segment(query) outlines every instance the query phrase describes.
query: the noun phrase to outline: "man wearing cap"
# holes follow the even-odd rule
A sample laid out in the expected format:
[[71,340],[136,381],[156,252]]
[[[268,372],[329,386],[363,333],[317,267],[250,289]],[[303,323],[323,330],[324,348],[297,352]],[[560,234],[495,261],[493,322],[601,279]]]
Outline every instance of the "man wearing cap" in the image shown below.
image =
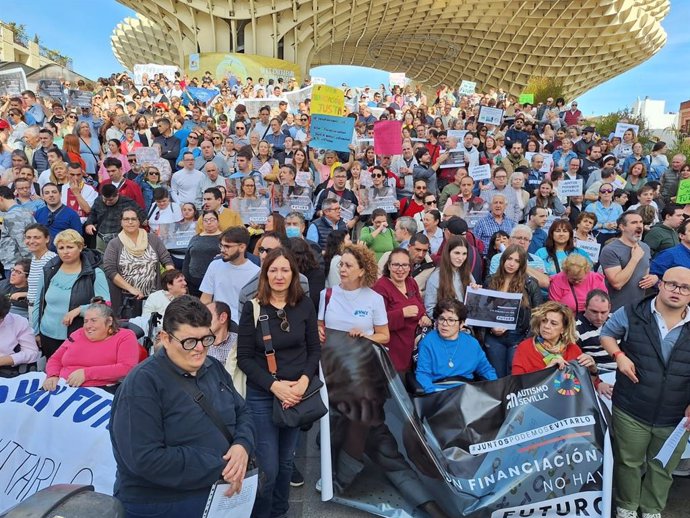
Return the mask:
[[524,115],[518,115],[515,120],[514,124],[505,134],[505,147],[511,153],[513,144],[517,142],[521,143],[523,149],[526,147],[529,136],[524,130]]
[[573,149],[580,159],[586,158],[589,154],[589,152],[594,144],[594,127],[588,126],[583,129],[582,138],[576,142]]

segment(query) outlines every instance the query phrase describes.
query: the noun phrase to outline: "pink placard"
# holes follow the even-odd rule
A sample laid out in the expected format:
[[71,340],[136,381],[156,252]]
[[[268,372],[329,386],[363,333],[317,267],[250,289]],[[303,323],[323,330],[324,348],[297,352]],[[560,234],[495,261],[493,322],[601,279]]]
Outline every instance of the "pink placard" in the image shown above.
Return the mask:
[[402,121],[393,120],[395,121],[377,121],[374,125],[374,147],[376,155],[398,155],[402,154]]

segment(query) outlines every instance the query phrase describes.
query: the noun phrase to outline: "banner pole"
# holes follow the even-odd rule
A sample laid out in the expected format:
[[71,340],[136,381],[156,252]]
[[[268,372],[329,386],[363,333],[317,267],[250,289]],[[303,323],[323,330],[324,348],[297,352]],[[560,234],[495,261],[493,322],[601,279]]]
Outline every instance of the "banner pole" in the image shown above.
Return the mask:
[[[327,501],[333,499],[333,479],[331,449],[330,420],[329,412],[319,420],[320,430],[320,445],[321,477],[321,501]],[[324,384],[320,390],[320,395],[326,408],[330,408],[326,383],[321,364],[319,362],[319,377]]]

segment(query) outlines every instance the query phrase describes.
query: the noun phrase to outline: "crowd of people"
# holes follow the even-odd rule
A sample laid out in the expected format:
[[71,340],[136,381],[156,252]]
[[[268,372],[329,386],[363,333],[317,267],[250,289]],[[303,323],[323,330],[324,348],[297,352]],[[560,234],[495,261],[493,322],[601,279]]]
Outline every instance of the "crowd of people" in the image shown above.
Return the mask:
[[[212,483],[222,477],[232,494],[240,490],[250,457],[263,475],[252,517],[281,517],[287,514],[290,487],[305,483],[293,460],[301,428],[276,425],[276,401],[283,410],[299,407],[317,375],[322,345],[331,329],[385,345],[393,365],[412,393],[441,391],[464,383],[526,373],[575,361],[588,370],[599,395],[613,399],[617,517],[660,517],[682,452],[680,447],[664,468],[647,454],[663,442],[683,416],[690,417],[690,206],[675,203],[679,183],[690,178],[690,166],[682,154],[667,159],[663,141],[644,148],[632,129],[621,136],[602,135],[585,123],[576,103],[547,97],[543,103],[521,105],[501,90],[467,96],[443,85],[432,99],[412,87],[343,88],[343,112],[357,121],[349,153],[310,147],[310,98],[291,105],[283,95],[310,86],[291,79],[214,78],[209,72],[200,79],[154,76],[137,87],[127,75],[112,76],[97,83],[90,107],[73,108],[29,90],[0,100],[0,260],[4,277],[0,291],[0,377],[45,370],[44,389],[53,391],[61,379],[70,386],[98,386],[115,393],[110,430],[118,468],[115,492],[131,516],[200,517]],[[468,327],[467,292],[483,288],[520,297],[515,326]],[[372,142],[377,120],[402,120],[399,155],[377,155]],[[344,488],[363,467],[364,449],[351,448],[339,458],[338,488]],[[480,123],[483,106],[504,110],[500,125]],[[211,102],[198,102],[187,90],[194,85],[217,90]],[[476,180],[468,173],[480,164],[490,166],[490,179]],[[250,114],[248,99],[280,99]],[[601,380],[600,374],[617,371],[615,386]],[[156,345],[147,352],[139,329]],[[424,507],[432,516],[444,516],[434,505]],[[572,194],[573,181],[579,181],[580,194]]]

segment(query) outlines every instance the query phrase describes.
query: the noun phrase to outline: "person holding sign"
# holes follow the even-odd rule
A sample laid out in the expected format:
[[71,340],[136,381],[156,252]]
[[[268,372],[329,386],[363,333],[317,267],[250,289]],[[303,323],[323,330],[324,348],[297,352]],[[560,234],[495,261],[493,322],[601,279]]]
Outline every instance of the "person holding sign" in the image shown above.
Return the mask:
[[[202,516],[211,486],[221,478],[229,485],[228,496],[241,491],[250,454],[254,453],[255,433],[252,418],[223,365],[215,359],[207,356],[207,349],[215,343],[215,336],[211,333],[212,315],[208,308],[196,298],[184,294],[170,303],[164,316],[160,338],[163,347],[148,361],[137,366],[122,384],[113,401],[110,425],[110,435],[118,468],[114,494],[123,504],[129,516],[144,516],[156,518],[186,518]],[[201,399],[208,403],[209,408],[196,403]]]
[[632,128],[627,128],[623,134],[623,138],[621,142],[613,149],[613,155],[617,158],[619,162],[623,162],[626,158],[633,154],[633,146],[635,142],[636,137],[635,132]]
[[463,331],[464,323],[467,316],[467,308],[457,299],[444,299],[436,305],[433,316],[437,323],[436,328],[424,337],[419,344],[419,353],[415,377],[426,394],[455,387],[465,382],[475,381],[479,379],[492,380],[497,379],[496,372],[489,362],[478,341],[469,334]]
[[531,310],[543,302],[542,293],[536,280],[527,274],[528,262],[528,256],[526,251],[522,246],[515,244],[510,244],[500,257],[498,268],[495,274],[488,276],[484,283],[484,287],[491,290],[508,293],[522,293],[522,297],[516,325],[514,330],[508,330],[498,327],[488,329],[485,338],[485,345],[489,360],[495,369],[499,378],[509,375],[517,344],[528,335]]
[[534,372],[553,366],[563,369],[569,361],[576,361],[583,367],[587,368],[598,386],[598,371],[595,361],[590,355],[583,353],[576,343],[575,320],[571,309],[557,302],[549,301],[533,310],[530,325],[533,336],[523,341],[518,345],[513,362],[512,375]]

